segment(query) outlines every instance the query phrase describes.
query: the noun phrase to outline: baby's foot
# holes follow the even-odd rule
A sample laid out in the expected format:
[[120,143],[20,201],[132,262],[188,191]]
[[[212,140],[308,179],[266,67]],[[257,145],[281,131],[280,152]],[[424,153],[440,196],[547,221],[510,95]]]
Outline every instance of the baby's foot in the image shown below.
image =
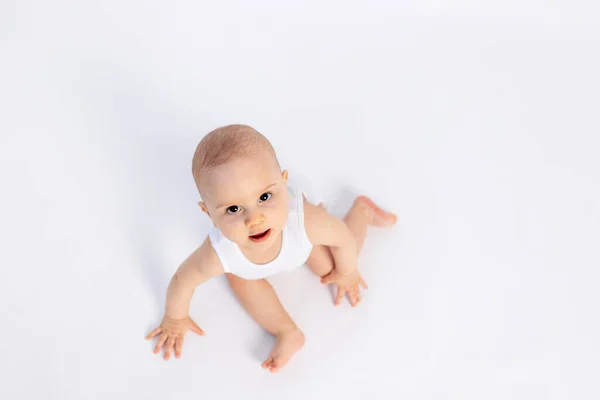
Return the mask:
[[262,366],[264,369],[268,369],[272,372],[277,372],[286,365],[293,355],[304,345],[305,339],[304,335],[297,327],[295,330],[279,333],[281,334],[276,335],[276,343],[268,358],[263,362]]
[[358,208],[369,217],[369,225],[380,227],[387,227],[395,224],[397,220],[397,216],[395,214],[387,212],[380,208],[369,198],[366,196],[362,195],[357,197],[353,206]]

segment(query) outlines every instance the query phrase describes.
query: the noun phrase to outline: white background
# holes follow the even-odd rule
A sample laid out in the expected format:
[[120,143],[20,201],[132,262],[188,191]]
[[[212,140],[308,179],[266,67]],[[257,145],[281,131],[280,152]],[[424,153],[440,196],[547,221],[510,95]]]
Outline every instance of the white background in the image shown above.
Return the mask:
[[[0,370],[2,399],[315,399],[338,398],[410,399],[599,399],[600,241],[600,44],[599,7],[594,1],[476,1],[472,0],[336,1],[9,1],[0,4],[0,263]],[[326,197],[348,186],[367,194],[400,216],[398,226],[390,230],[371,229],[359,263],[370,288],[358,309],[332,307],[330,294],[305,267],[271,279],[283,302],[307,336],[307,345],[280,374],[272,375],[259,367],[273,343],[238,306],[224,279],[213,280],[196,290],[191,316],[208,332],[204,338],[188,334],[182,360],[163,361],[142,338],[162,317],[166,285],[178,265],[204,238],[211,223],[201,212],[190,169],[195,144],[211,129],[229,123],[251,124],[272,141],[284,167],[310,179],[317,193]]]

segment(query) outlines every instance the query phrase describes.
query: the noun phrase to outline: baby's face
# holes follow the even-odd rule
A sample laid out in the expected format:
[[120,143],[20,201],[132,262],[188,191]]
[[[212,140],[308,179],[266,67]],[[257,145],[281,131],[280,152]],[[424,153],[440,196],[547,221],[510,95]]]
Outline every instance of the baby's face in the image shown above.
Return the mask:
[[238,245],[252,251],[258,251],[266,249],[273,245],[278,239],[285,225],[289,214],[287,184],[287,170],[282,175],[271,155],[258,155],[252,159],[240,159],[229,162],[212,170],[207,174],[203,190],[203,197],[204,203],[199,204],[211,218],[215,226],[221,230],[224,236]]

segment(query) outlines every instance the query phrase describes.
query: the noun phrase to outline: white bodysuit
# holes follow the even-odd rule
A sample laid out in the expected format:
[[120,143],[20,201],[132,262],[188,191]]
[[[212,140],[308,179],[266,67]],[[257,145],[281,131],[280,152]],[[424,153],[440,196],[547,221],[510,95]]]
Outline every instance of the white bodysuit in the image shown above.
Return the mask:
[[252,263],[244,255],[238,245],[226,238],[219,229],[213,226],[209,234],[210,241],[221,262],[223,268],[226,273],[231,273],[244,279],[253,280],[261,279],[282,272],[291,270],[304,264],[308,258],[313,247],[306,234],[304,223],[303,190],[299,187],[288,185],[289,201],[289,216],[282,232],[282,247],[277,257],[269,263],[261,265]]

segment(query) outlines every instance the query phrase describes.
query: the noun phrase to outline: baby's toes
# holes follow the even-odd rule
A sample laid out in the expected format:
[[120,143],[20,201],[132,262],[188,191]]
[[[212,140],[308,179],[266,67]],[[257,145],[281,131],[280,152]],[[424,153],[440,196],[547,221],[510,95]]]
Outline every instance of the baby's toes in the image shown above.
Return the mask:
[[279,371],[285,364],[280,358],[275,358],[273,362],[270,367],[270,372],[272,372],[274,373]]
[[262,364],[262,368],[265,369],[266,369],[270,368],[273,362],[273,357],[268,357]]

